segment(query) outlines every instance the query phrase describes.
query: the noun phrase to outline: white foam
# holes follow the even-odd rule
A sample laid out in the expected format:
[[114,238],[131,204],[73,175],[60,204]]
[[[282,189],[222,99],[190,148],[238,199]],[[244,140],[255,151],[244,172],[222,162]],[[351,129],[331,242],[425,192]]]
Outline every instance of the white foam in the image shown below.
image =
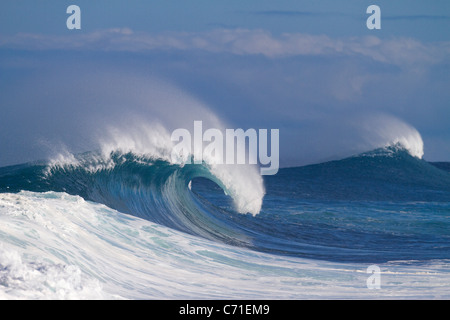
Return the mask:
[[5,248],[0,242],[0,299],[53,299],[110,299],[114,297],[104,292],[98,280],[87,276],[81,272],[79,267],[74,265],[58,264],[46,261],[42,261],[38,258],[32,261],[24,262],[19,252],[13,249]]
[[0,298],[9,299],[226,299],[275,299],[412,298],[450,298],[448,287],[450,271],[448,262],[433,262],[427,265],[380,264],[381,274],[381,290],[371,290],[366,287],[368,265],[363,264],[337,263],[271,255],[217,243],[179,232],[144,220],[119,213],[102,205],[84,201],[79,197],[56,192],[42,193],[22,192],[18,194],[0,194]]

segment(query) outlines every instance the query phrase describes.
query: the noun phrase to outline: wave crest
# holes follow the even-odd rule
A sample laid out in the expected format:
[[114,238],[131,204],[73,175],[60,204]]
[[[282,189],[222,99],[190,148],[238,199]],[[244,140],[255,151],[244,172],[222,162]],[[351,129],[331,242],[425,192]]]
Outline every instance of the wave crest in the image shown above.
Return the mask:
[[363,122],[365,133],[365,138],[369,149],[375,149],[380,148],[400,146],[406,150],[407,150],[410,155],[417,158],[422,159],[424,152],[424,143],[420,134],[417,129],[408,124],[403,121],[392,116],[382,115]]
[[[123,164],[126,158],[119,155],[133,154],[133,161],[150,165],[154,161],[162,161],[181,167],[188,165],[174,163],[171,156],[173,145],[169,131],[163,126],[159,124],[152,125],[137,125],[132,129],[125,131],[110,127],[100,142],[100,151],[96,153],[90,153],[81,157],[77,157],[68,152],[59,154],[51,160],[49,168],[67,167],[82,168],[90,173],[94,173],[101,170],[111,170],[119,164]],[[260,212],[265,192],[264,183],[256,165],[238,164],[232,165],[215,163],[213,158],[207,158],[202,165],[211,174],[208,178],[215,181],[233,200],[237,212],[244,214],[248,213],[255,215]]]

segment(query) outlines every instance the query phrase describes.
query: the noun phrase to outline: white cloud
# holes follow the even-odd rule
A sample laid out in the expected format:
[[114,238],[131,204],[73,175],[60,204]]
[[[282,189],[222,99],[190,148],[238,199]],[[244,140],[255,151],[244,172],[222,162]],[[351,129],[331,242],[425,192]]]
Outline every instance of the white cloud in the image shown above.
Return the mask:
[[179,32],[168,32],[159,34],[137,33],[129,29],[116,28],[87,33],[60,36],[36,34],[21,34],[0,38],[0,47],[33,50],[86,50],[142,52],[156,50],[199,50],[218,53],[223,52],[239,55],[261,55],[271,58],[304,55],[333,55],[362,56],[379,62],[402,66],[428,65],[441,62],[450,56],[450,42],[442,42],[425,44],[417,40],[406,38],[400,38],[384,40],[374,36],[334,39],[324,35],[317,35],[294,33],[286,33],[276,36],[264,30],[230,29],[222,29],[199,33]]

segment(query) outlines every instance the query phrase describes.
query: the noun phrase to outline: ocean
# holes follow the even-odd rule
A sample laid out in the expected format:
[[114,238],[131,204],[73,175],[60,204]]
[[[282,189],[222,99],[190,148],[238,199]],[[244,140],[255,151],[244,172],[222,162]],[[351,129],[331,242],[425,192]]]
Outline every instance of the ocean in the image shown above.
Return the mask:
[[107,153],[95,151],[48,160],[0,168],[0,299],[450,299],[450,163],[431,163],[417,157],[401,145],[391,145],[342,159],[298,167],[281,168],[276,175],[262,176],[247,167],[234,169],[208,164],[173,164],[164,157],[114,150]]

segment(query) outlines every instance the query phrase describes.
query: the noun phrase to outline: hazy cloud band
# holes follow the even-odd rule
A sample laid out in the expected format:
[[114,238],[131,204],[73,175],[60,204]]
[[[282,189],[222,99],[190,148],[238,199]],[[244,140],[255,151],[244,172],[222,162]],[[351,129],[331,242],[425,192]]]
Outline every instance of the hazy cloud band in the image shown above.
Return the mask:
[[160,50],[200,50],[215,53],[229,53],[239,55],[261,55],[271,58],[278,58],[303,55],[352,55],[363,56],[380,62],[402,66],[406,66],[438,63],[448,59],[450,52],[450,42],[423,43],[415,39],[405,38],[381,39],[375,36],[354,37],[342,39],[334,39],[324,35],[316,35],[296,33],[286,33],[276,36],[264,30],[230,29],[220,29],[207,32],[196,33],[180,32],[168,32],[160,34],[138,33],[126,28],[116,28],[87,33],[60,36],[37,34],[18,34],[14,36],[8,36],[0,38],[0,48],[31,50],[75,50],[108,51],[141,52]]

